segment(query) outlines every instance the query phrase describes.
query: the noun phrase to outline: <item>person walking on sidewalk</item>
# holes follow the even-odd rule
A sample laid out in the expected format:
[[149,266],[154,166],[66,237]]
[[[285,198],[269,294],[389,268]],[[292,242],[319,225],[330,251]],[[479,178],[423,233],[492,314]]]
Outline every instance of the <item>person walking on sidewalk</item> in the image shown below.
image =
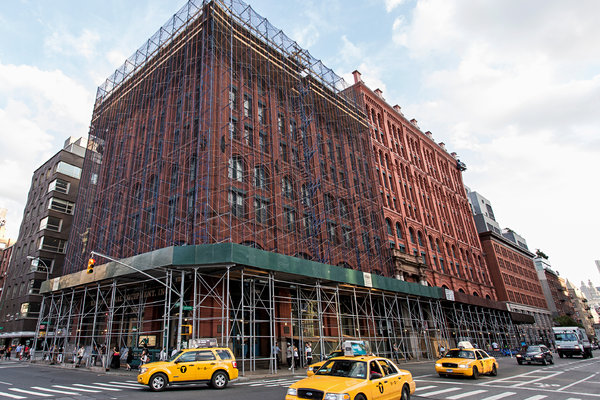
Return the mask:
[[310,343],[306,343],[304,351],[305,355],[306,362],[306,366],[308,366],[312,364],[312,350],[311,345]]
[[287,369],[291,370],[292,368],[292,358],[293,354],[292,351],[292,347],[291,343],[288,342],[287,344],[286,351],[286,358],[287,364],[289,368]]
[[85,354],[85,349],[83,345],[81,345],[79,349],[78,348],[76,356],[77,358],[77,362],[76,367],[80,367],[81,365],[82,360]]
[[296,368],[299,368],[300,366],[299,350],[298,349],[295,345],[293,348],[294,361]]
[[134,358],[133,351],[132,347],[129,347],[127,351],[126,362],[126,368],[128,371],[132,370],[132,366],[131,365]]

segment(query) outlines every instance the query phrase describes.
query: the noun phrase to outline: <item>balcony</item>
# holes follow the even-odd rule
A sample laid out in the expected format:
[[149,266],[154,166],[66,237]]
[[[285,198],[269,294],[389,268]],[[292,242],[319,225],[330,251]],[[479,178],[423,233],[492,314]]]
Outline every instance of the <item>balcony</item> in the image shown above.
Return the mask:
[[420,256],[416,256],[404,253],[397,249],[392,249],[392,253],[394,264],[394,269],[395,275],[404,277],[404,280],[419,282],[426,279],[426,273],[427,267]]

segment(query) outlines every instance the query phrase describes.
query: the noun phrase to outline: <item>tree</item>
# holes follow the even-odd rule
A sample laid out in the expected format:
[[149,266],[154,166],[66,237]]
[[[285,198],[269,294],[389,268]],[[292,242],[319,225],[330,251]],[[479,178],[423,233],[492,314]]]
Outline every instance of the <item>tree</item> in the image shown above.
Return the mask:
[[539,249],[536,249],[536,253],[537,257],[542,258],[547,260],[549,258],[544,252]]
[[556,317],[553,319],[556,325],[557,326],[561,326],[565,327],[566,326],[577,326],[583,328],[583,325],[577,322],[572,318],[566,315],[563,315]]

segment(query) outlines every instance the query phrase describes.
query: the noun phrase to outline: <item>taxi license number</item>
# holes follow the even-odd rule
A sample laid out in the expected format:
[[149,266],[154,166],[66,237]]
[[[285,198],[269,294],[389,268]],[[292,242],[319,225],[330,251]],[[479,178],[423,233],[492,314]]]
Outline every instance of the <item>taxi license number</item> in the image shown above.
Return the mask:
[[453,372],[453,370],[451,369],[447,369],[446,372]]

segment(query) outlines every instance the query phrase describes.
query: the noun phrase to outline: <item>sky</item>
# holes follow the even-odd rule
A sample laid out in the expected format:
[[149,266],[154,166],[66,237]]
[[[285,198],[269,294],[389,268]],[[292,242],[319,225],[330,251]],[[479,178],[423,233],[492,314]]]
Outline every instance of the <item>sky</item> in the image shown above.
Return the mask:
[[[598,287],[600,275],[593,261],[600,258],[599,234],[600,216],[597,205],[600,198],[600,23],[600,1],[565,2],[561,0],[467,0],[249,0],[249,4],[259,13],[351,84],[353,70],[359,70],[365,83],[372,89],[380,88],[387,102],[400,105],[407,119],[415,118],[423,131],[431,131],[436,141],[445,143],[449,152],[456,152],[468,168],[463,176],[465,184],[491,201],[497,221],[525,238],[531,251],[542,249],[554,269],[577,285],[589,279]],[[87,136],[97,87],[186,2],[182,0],[13,0],[0,7],[0,208],[8,208],[6,228],[9,236],[16,239],[33,171],[60,149],[68,136]]]

